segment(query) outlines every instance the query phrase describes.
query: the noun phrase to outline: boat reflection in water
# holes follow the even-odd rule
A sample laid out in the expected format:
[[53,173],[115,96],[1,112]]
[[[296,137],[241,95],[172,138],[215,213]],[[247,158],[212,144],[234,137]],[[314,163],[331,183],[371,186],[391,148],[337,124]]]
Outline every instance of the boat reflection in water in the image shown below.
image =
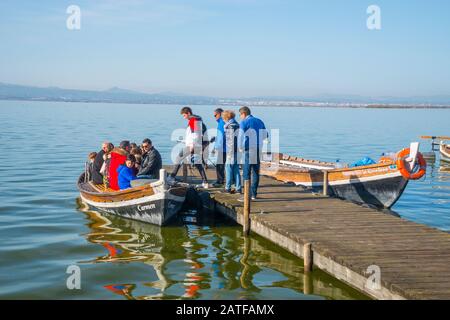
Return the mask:
[[86,237],[89,242],[103,246],[106,254],[93,259],[88,263],[143,263],[149,266],[148,276],[151,281],[145,282],[129,283],[134,275],[124,269],[123,274],[119,273],[113,275],[117,283],[105,283],[103,287],[114,295],[120,295],[127,299],[317,299],[342,299],[365,298],[356,291],[318,270],[307,276],[303,275],[303,262],[296,257],[262,238],[255,236],[244,238],[240,227],[214,214],[203,221],[197,221],[197,217],[191,213],[180,215],[174,225],[163,227],[142,223],[110,215],[106,215],[91,211],[86,211],[90,230]]
[[[444,173],[450,173],[450,163],[442,161],[441,160],[439,171]],[[443,176],[445,178],[449,177],[449,175],[448,174]]]

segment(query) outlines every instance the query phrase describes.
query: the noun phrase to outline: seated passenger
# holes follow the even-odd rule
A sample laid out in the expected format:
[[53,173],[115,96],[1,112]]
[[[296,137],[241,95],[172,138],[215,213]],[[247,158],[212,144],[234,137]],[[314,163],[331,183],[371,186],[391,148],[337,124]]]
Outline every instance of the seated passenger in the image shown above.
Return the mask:
[[109,174],[110,175],[109,182],[110,188],[114,190],[119,190],[120,188],[118,184],[118,174],[117,170],[119,166],[125,163],[128,154],[130,150],[130,142],[125,140],[121,142],[119,148],[114,148],[111,152],[111,156]]
[[107,150],[103,157],[104,161],[102,166],[100,170],[100,174],[102,175],[103,179],[103,183],[107,189],[108,187],[109,189],[109,184],[110,176],[109,171],[111,159],[111,152],[114,148],[114,146],[112,143],[108,143],[107,148]]
[[159,179],[159,172],[162,167],[162,159],[160,154],[157,149],[154,148],[150,139],[147,138],[142,141],[142,149],[144,150],[144,154],[142,156],[142,160],[139,172],[138,173],[139,178]]
[[95,152],[90,152],[88,156],[88,161],[86,162],[85,169],[85,173],[86,175],[85,180],[87,181],[91,181],[93,180],[94,168],[94,162],[97,155],[97,153]]
[[131,188],[131,181],[137,179],[135,174],[134,171],[135,161],[135,157],[132,155],[128,155],[127,157],[124,165],[120,165],[118,169],[117,168],[118,178],[118,183],[121,191],[128,188]]
[[135,165],[135,171],[136,175],[137,175],[141,167],[142,159],[142,152],[140,148],[132,148],[130,152],[130,154],[134,155],[136,160]]
[[104,163],[104,155],[107,153],[108,149],[109,142],[105,141],[106,142],[103,142],[101,150],[98,152],[93,164],[93,169],[92,178],[95,184],[102,184],[103,182],[103,176],[101,172],[101,169]]

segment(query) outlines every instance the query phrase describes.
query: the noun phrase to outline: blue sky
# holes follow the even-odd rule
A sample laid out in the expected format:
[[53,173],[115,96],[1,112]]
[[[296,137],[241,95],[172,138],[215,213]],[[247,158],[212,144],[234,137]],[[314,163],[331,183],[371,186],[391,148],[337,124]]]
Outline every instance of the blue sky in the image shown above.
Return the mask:
[[[232,97],[264,95],[305,96],[321,94],[355,94],[375,96],[406,96],[450,94],[450,1],[444,0],[382,0],[310,0],[203,0],[181,1],[170,0],[24,1],[1,0],[0,5],[0,82],[31,85],[100,90],[116,86],[146,92],[172,91],[193,94]],[[381,9],[382,30],[371,31],[366,28],[367,6],[377,4]],[[67,8],[71,3],[81,7],[81,30],[70,31],[66,28]]]

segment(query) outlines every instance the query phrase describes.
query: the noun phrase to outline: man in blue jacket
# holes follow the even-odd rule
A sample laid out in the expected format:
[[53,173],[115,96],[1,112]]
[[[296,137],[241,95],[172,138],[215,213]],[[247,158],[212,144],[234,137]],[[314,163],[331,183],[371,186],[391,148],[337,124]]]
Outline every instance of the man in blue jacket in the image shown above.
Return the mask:
[[223,186],[225,179],[225,164],[224,156],[226,147],[225,138],[224,127],[225,123],[222,117],[223,109],[217,108],[214,112],[214,117],[217,123],[217,132],[215,140],[214,152],[215,152],[217,156],[216,167],[216,173],[217,177],[216,182],[212,185],[215,187],[219,187]]
[[[251,178],[251,194],[252,200],[255,200],[257,196],[257,191],[259,184],[260,160],[260,156],[264,139],[268,137],[267,131],[264,123],[259,119],[251,115],[251,112],[249,108],[244,106],[239,109],[241,121],[240,126],[239,148],[243,154],[243,180],[247,180]],[[243,198],[238,200],[243,201]]]

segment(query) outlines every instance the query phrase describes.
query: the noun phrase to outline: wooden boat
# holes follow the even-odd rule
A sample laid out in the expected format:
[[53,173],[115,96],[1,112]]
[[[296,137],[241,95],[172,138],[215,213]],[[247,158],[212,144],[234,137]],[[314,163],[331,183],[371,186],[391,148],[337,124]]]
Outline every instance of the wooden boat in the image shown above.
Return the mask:
[[441,160],[446,162],[450,162],[450,145],[446,144],[442,142],[441,142],[440,146],[440,150]]
[[[441,156],[441,160],[445,162],[450,162],[450,145],[445,143],[444,142],[444,141],[448,141],[450,140],[450,136],[421,136],[422,140],[423,139],[431,140],[431,145],[432,149],[430,153],[426,153],[428,154],[435,159],[435,154],[433,153],[439,151]],[[440,148],[438,149],[434,149],[438,147]]]
[[112,214],[131,219],[161,226],[167,224],[177,213],[181,208],[185,200],[187,189],[186,185],[177,183],[173,185],[167,185],[165,169],[161,169],[159,180],[151,180],[142,185],[123,190],[117,191],[110,189],[105,189],[104,185],[96,185],[91,181],[85,182],[84,172],[80,177],[77,184],[82,202],[97,211]]
[[[405,172],[399,169],[399,165],[407,158],[382,157],[377,164],[350,168],[350,167],[339,168],[336,163],[324,162],[315,160],[311,160],[282,154],[272,154],[262,158],[261,169],[261,174],[273,177],[281,181],[294,183],[312,190],[314,192],[322,192],[324,183],[325,171],[327,172],[328,190],[329,195],[355,202],[361,204],[365,204],[379,208],[389,208],[393,206],[402,194],[412,176],[405,175]],[[420,175],[415,173],[414,179],[420,178],[425,173],[423,156],[418,151],[418,143],[417,146],[417,156],[420,157]],[[409,149],[404,149],[407,153],[409,153]],[[413,164],[413,169],[417,164]]]

